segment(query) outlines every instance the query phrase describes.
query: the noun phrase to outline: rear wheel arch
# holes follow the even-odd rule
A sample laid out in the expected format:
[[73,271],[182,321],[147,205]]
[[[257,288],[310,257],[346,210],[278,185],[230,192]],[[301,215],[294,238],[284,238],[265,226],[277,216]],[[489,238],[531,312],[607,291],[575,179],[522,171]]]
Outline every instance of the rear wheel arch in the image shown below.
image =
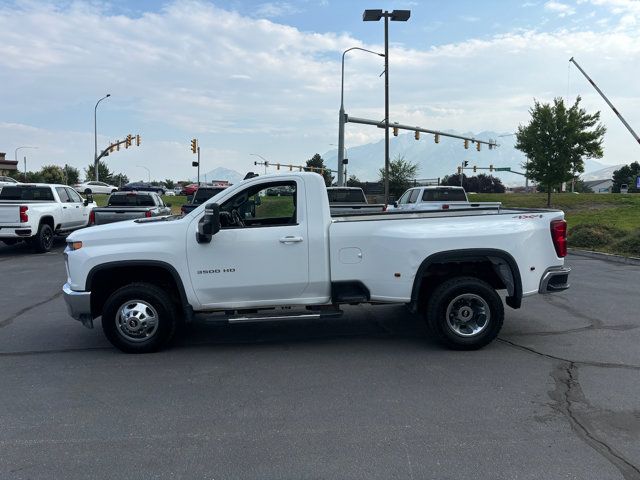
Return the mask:
[[522,300],[522,283],[519,268],[514,258],[506,251],[495,249],[462,249],[436,253],[426,258],[418,268],[414,281],[410,306],[416,312],[424,307],[426,299],[437,286],[450,278],[463,275],[476,277],[488,283],[495,289],[506,289],[508,293],[506,303],[513,308],[519,308]]
[[193,313],[187,298],[183,282],[177,270],[170,264],[159,261],[120,261],[105,263],[92,268],[87,276],[85,284],[85,291],[91,291],[91,310],[94,318],[100,316],[105,303],[109,296],[121,287],[129,284],[143,282],[151,284],[169,291],[177,307],[184,312],[186,321],[190,321]]

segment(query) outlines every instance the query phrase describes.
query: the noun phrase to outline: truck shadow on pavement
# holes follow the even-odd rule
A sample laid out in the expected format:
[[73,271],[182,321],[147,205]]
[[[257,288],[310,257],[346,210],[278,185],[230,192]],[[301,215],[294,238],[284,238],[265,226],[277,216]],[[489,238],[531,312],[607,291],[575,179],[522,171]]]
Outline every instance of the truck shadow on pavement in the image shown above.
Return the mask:
[[[7,245],[0,241],[0,262],[7,259],[25,256],[31,256],[44,255],[35,252],[33,248],[25,242],[19,242],[14,245]],[[55,237],[51,251],[46,254],[55,253],[61,253],[65,246],[65,238],[61,237]]]
[[429,336],[423,320],[419,316],[412,314],[405,306],[380,306],[375,307],[367,306],[346,307],[344,317],[334,319],[312,320],[269,321],[252,323],[232,324],[224,322],[212,322],[200,317],[182,329],[173,342],[173,349],[189,348],[193,346],[222,345],[237,345],[295,343],[319,343],[331,340],[365,338],[397,338],[408,339],[423,344],[436,344]]

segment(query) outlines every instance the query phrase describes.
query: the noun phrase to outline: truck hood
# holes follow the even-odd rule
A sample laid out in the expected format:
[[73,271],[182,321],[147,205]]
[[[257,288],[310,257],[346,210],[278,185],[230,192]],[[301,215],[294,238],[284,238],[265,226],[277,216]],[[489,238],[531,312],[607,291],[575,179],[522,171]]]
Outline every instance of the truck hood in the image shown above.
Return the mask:
[[71,242],[75,241],[103,243],[104,242],[114,243],[114,241],[123,240],[123,243],[129,243],[132,238],[141,239],[147,239],[150,237],[169,235],[175,230],[175,226],[182,223],[184,217],[176,216],[169,217],[155,217],[147,219],[141,219],[129,220],[88,227],[74,232],[67,237],[67,241]]

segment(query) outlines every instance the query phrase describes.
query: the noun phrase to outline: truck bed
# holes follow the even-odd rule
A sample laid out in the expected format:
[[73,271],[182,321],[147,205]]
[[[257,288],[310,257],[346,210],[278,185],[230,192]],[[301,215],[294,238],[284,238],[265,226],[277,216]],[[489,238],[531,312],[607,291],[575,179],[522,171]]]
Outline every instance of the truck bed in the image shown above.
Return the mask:
[[419,211],[410,211],[394,210],[385,212],[369,213],[356,213],[345,215],[332,215],[332,222],[339,222],[368,221],[393,220],[419,219],[421,218],[438,218],[491,215],[516,215],[539,214],[553,212],[560,212],[560,210],[552,209],[507,208],[495,207],[485,207],[483,208],[464,208],[449,210]]

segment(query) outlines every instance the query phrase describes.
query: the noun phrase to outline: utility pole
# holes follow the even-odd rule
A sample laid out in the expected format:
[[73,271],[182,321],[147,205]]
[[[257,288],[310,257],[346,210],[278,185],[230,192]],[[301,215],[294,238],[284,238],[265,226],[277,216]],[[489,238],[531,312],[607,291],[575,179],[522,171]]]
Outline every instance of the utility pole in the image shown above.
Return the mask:
[[26,160],[26,156],[23,157],[24,165],[24,182],[28,181],[27,180],[27,173]]
[[197,170],[197,182],[199,186],[200,184],[200,147],[198,144],[197,149],[197,161],[198,165]]

